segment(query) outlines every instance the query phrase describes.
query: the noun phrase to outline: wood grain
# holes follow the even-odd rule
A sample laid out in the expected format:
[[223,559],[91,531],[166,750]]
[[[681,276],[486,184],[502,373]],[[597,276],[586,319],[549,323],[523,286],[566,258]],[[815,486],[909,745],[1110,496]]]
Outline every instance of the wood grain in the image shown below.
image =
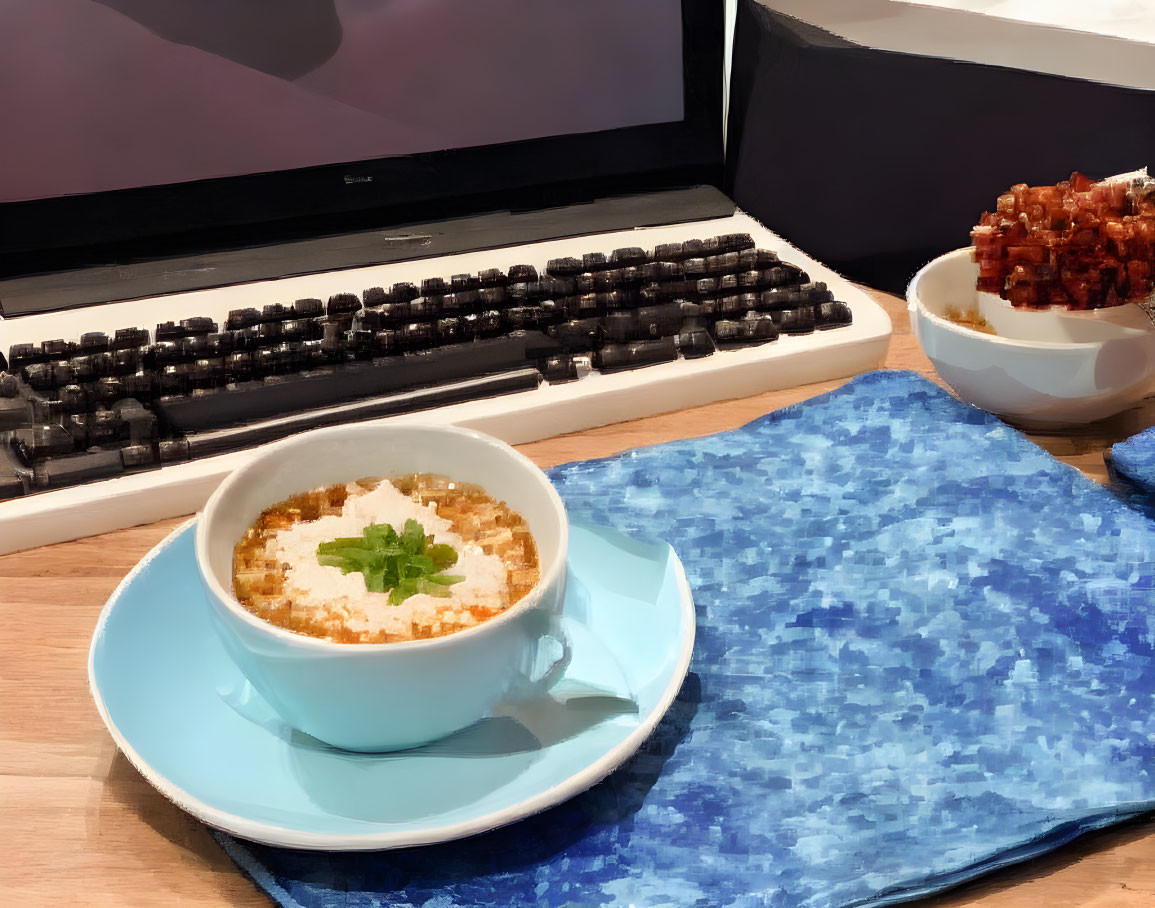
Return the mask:
[[[87,690],[86,664],[89,641],[102,605],[129,569],[184,517],[81,540],[0,557],[0,827],[0,904],[13,905],[151,906],[156,904],[266,906],[266,900],[216,847],[203,825],[187,816],[152,789],[117,750],[98,717]],[[1155,819],[1145,819],[1084,837],[1052,854],[984,878],[922,904],[936,908],[1045,906],[1134,906],[1155,904]],[[768,412],[837,388],[843,381],[832,381],[730,401],[531,443],[520,448],[541,466],[613,454],[630,448],[732,429]],[[1062,460],[1098,480],[1106,478],[1101,454],[1109,445],[1155,423],[1155,404],[1150,404],[1077,433],[1030,436]],[[911,333],[903,301],[875,293],[896,326],[884,367],[911,370],[939,381]]]

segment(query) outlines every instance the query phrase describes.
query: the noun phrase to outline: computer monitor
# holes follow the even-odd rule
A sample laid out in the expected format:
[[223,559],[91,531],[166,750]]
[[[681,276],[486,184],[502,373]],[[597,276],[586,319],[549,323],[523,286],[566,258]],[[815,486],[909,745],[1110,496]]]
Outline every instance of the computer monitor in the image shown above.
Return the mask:
[[0,211],[0,277],[272,242],[487,211],[565,204],[611,194],[722,181],[722,5],[712,0],[223,0],[13,0],[0,7]]

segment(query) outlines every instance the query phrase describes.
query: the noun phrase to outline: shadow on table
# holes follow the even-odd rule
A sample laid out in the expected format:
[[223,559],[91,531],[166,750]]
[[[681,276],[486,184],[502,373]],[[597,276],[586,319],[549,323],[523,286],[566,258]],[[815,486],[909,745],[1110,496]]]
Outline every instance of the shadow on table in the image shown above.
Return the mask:
[[[214,872],[230,872],[234,866],[220,850],[204,824],[187,814],[153,788],[121,752],[116,750],[108,769],[99,797],[114,802],[126,813],[131,814],[192,857],[201,865]],[[99,804],[89,808],[88,822],[90,830],[99,835],[115,834],[106,829]]]

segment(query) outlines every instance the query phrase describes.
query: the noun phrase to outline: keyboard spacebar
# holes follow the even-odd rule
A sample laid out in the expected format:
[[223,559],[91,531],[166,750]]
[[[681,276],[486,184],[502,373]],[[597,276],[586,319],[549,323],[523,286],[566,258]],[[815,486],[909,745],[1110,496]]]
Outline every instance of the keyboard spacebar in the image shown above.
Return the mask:
[[242,425],[255,421],[380,395],[524,368],[527,364],[527,334],[520,332],[499,337],[445,346],[368,361],[355,362],[298,373],[279,376],[196,393],[189,396],[160,398],[155,409],[170,431],[185,433]]
[[206,457],[269,442],[305,430],[412,412],[537,388],[543,378],[536,368],[528,367],[518,370],[425,388],[302,412],[246,425],[190,434],[186,438],[189,458]]

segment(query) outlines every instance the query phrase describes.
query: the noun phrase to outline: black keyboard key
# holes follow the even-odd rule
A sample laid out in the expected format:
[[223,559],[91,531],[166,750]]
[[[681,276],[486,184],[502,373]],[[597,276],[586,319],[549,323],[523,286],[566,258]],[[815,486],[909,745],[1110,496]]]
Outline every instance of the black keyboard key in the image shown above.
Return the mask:
[[91,369],[74,370],[72,362],[67,360],[62,360],[52,364],[52,387],[58,387],[78,381],[86,381],[91,380]]
[[398,347],[403,351],[409,351],[425,349],[433,346],[435,341],[434,325],[424,322],[412,322],[400,327],[397,332]]
[[479,285],[481,289],[503,287],[508,283],[508,278],[506,274],[503,270],[495,268],[481,270],[478,275]]
[[578,276],[573,283],[578,294],[602,292],[608,292],[614,288],[609,270],[600,272],[586,272]]
[[560,257],[549,260],[546,267],[546,271],[549,275],[560,278],[572,278],[586,270],[581,259],[574,257]]
[[625,343],[606,343],[594,355],[594,366],[602,372],[609,373],[643,367],[677,359],[677,345],[674,336],[649,340],[636,341]]
[[389,302],[396,303],[406,303],[417,298],[420,294],[419,290],[416,285],[410,282],[398,282],[393,285],[389,293]]
[[718,236],[716,239],[719,253],[728,253],[733,252],[737,253],[754,248],[756,244],[750,234],[746,233],[735,233]]
[[151,444],[157,436],[157,416],[137,399],[125,398],[116,402],[112,407],[113,416],[121,425],[121,434],[133,445]]
[[363,291],[362,296],[362,302],[365,307],[373,307],[382,305],[389,301],[385,290],[381,287],[372,287]]
[[768,312],[794,308],[807,303],[806,295],[796,285],[762,291],[758,297],[758,310]]
[[136,328],[116,329],[110,345],[112,351],[126,350],[148,346],[150,339],[148,329]]
[[675,261],[658,261],[642,265],[642,274],[645,281],[657,283],[658,282],[679,281],[683,280],[683,270],[681,264]]
[[775,341],[779,335],[779,330],[771,316],[763,314],[754,314],[745,318],[732,320],[728,319],[719,320],[713,327],[714,338],[719,348],[725,349],[733,347],[753,345]]
[[50,360],[56,360],[68,358],[75,354],[75,345],[67,342],[61,339],[54,339],[41,342],[41,353],[44,358]]
[[307,429],[412,412],[537,388],[542,380],[537,369],[525,367],[516,370],[364,399],[301,413],[291,413],[267,420],[237,426],[192,433],[180,442],[179,455],[195,458],[204,457],[265,443]]
[[458,343],[466,338],[460,317],[448,317],[439,319],[433,324],[433,331],[436,345],[442,345]]
[[708,276],[706,264],[706,260],[702,257],[686,258],[682,264],[685,278],[692,281]]
[[504,286],[484,286],[479,292],[480,304],[483,309],[491,309],[501,307],[505,305],[508,297],[506,287]]
[[189,460],[189,446],[187,440],[182,438],[160,440],[157,446],[157,457],[161,464]]
[[[145,401],[155,396],[157,389],[157,382],[154,373],[150,370],[143,370],[131,375],[124,377],[124,388],[127,396]],[[236,354],[247,356],[248,354]]]
[[800,293],[804,294],[807,302],[814,303],[820,303],[834,300],[833,294],[824,282],[811,282],[813,283],[803,284],[799,289]]
[[777,287],[789,285],[799,285],[809,282],[809,276],[803,271],[795,266],[786,263],[782,263],[764,270],[762,281],[766,287]]
[[293,308],[293,317],[298,319],[317,318],[323,315],[324,306],[321,300],[316,298],[303,298],[295,301]]
[[705,259],[705,265],[706,273],[719,275],[732,273],[738,270],[738,252],[730,252],[707,256]]
[[848,304],[840,301],[825,301],[817,304],[815,316],[815,325],[818,330],[827,330],[851,325],[853,320],[852,312]]
[[799,335],[812,333],[816,328],[815,311],[814,305],[806,305],[794,309],[776,310],[770,314],[781,333],[792,335]]
[[152,444],[141,444],[139,445],[129,445],[120,449],[120,455],[125,469],[131,469],[150,466],[155,463],[156,454]]
[[715,344],[707,329],[703,327],[693,327],[683,331],[677,338],[677,347],[682,356],[687,359],[699,358],[713,354],[715,350]]
[[644,279],[642,270],[640,267],[632,265],[613,269],[608,272],[611,287],[616,288],[623,288],[639,286],[642,284]]
[[29,386],[37,391],[51,391],[55,386],[53,378],[53,367],[51,363],[39,362],[28,365],[24,369],[24,377]]
[[441,277],[435,277],[422,280],[421,285],[421,295],[425,297],[432,296],[443,296],[451,291],[451,284]]
[[223,386],[226,382],[223,359],[198,359],[193,364],[193,370],[191,376],[191,383],[193,391]]
[[259,322],[260,324],[279,323],[291,317],[295,314],[293,308],[280,303],[267,304],[262,308]]
[[601,319],[573,319],[568,321],[564,321],[550,328],[550,336],[560,343],[568,352],[579,353],[589,352],[602,343],[603,328]]
[[36,463],[33,468],[34,482],[37,489],[46,490],[112,477],[120,474],[125,470],[120,450],[106,450],[55,457],[49,457]]
[[158,379],[158,390],[161,395],[176,395],[187,394],[191,389],[191,366],[187,363],[166,366],[157,371]]
[[594,272],[609,269],[609,264],[606,254],[599,252],[591,252],[583,255],[582,262],[582,268],[583,272]]
[[526,362],[527,338],[522,334],[398,355],[365,363],[358,362],[278,377],[274,380],[252,381],[195,395],[163,398],[157,403],[157,411],[167,429],[186,433],[276,417],[289,409],[295,412],[355,399],[392,393],[407,388],[438,384],[523,367]]
[[107,406],[115,402],[124,396],[123,384],[120,378],[113,376],[105,376],[90,384],[89,403]]
[[738,270],[764,270],[779,264],[779,259],[777,254],[771,251],[751,248],[740,251],[738,255]]
[[341,293],[330,296],[325,310],[330,317],[336,317],[351,316],[361,308],[361,301],[354,293]]
[[430,320],[436,319],[441,314],[444,297],[440,296],[418,297],[409,303],[409,318],[415,321]]
[[666,243],[655,246],[651,257],[656,261],[679,261],[686,257],[684,250],[684,244],[680,242],[674,243]]
[[452,275],[450,281],[450,286],[452,293],[460,293],[466,291],[475,291],[479,289],[480,283],[476,275],[465,273]]
[[82,353],[87,354],[109,351],[109,337],[103,332],[87,332],[81,336],[80,343],[80,349]]
[[[225,357],[225,371],[227,380],[233,382],[243,382],[252,379],[252,364],[251,353],[247,351],[237,351]],[[134,397],[139,397],[143,395],[131,391]]]
[[643,307],[636,310],[637,330],[641,338],[651,338],[672,336],[678,334],[681,328],[684,316],[684,309],[681,303],[669,303],[664,305]]
[[12,345],[9,350],[7,369],[13,372],[19,372],[28,366],[42,361],[42,353],[35,348],[30,342]]
[[611,313],[605,317],[605,337],[608,342],[616,343],[677,335],[681,329],[683,320],[683,311],[680,303],[669,303],[663,305],[642,307],[628,312]]
[[537,270],[533,265],[523,264],[520,264],[509,267],[507,276],[509,284],[518,283],[536,282],[538,279],[538,274]]
[[616,249],[610,254],[609,263],[612,268],[622,268],[630,266],[640,266],[646,263],[649,257],[647,251],[639,247],[624,247]]
[[235,351],[236,340],[234,333],[230,331],[225,331],[212,334],[206,336],[205,341],[206,348],[208,355],[216,357],[223,357]]
[[180,329],[185,337],[199,337],[218,332],[218,324],[210,318],[206,317],[192,317],[194,318],[185,319],[180,322]]
[[261,312],[254,308],[245,308],[230,311],[225,324],[226,330],[233,331],[252,327],[260,323],[261,319]]
[[172,321],[167,321],[156,326],[154,333],[155,342],[159,344],[163,342],[174,341],[184,336],[179,324]]
[[277,319],[272,321],[262,322],[257,329],[257,344],[262,347],[274,345],[283,341],[283,323]]
[[396,331],[391,329],[385,329],[374,334],[374,348],[378,355],[392,355],[400,352]]
[[15,375],[8,372],[0,371],[0,398],[11,398],[16,397],[19,391],[19,383]]
[[606,309],[605,305],[607,301],[604,294],[598,293],[587,293],[581,295],[577,298],[576,317],[582,319],[592,318],[606,314]]
[[577,292],[577,281],[576,276],[548,277],[539,281],[542,291],[543,298],[555,299],[559,297],[571,295]]
[[579,376],[577,365],[572,355],[568,354],[556,354],[545,359],[541,367],[542,376],[552,384],[557,384],[577,380]]

